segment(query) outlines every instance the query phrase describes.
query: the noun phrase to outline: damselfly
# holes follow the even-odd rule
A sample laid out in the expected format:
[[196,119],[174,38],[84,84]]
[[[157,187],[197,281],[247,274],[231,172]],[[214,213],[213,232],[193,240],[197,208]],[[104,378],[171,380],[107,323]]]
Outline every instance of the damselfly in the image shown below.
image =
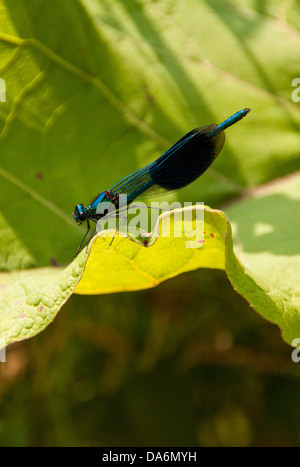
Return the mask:
[[141,195],[155,196],[164,194],[168,192],[180,189],[188,185],[194,181],[208,169],[221,150],[224,144],[225,138],[224,130],[240,120],[249,113],[250,109],[245,108],[232,116],[219,125],[214,124],[195,128],[184,136],[155,161],[136,171],[124,178],[108,190],[101,192],[85,209],[82,204],[78,204],[75,208],[73,215],[74,220],[78,223],[87,222],[87,231],[77,252],[81,251],[81,247],[90,229],[90,221],[98,222],[105,214],[96,213],[100,203],[107,202],[113,203],[117,211],[120,206],[119,194],[127,194],[127,205]]

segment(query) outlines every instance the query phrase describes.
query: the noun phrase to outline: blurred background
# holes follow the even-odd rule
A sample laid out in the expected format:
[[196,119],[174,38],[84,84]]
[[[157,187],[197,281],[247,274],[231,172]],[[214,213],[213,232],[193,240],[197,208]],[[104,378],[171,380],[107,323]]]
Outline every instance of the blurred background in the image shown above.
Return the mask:
[[[300,7],[297,1],[215,0],[74,1],[0,0],[0,19],[1,75],[7,82],[7,103],[0,106],[1,164],[59,210],[50,209],[5,179],[0,194],[1,212],[28,252],[28,266],[66,265],[71,261],[84,231],[71,223],[74,204],[88,202],[100,192],[145,163],[153,160],[190,129],[201,125],[220,122],[244,107],[253,108],[248,117],[227,131],[224,149],[212,168],[200,180],[175,195],[181,201],[204,201],[206,205],[226,211],[226,203],[240,200],[249,189],[292,173],[300,168],[300,105],[292,100],[292,80],[300,74]],[[72,296],[49,327],[41,335],[8,347],[6,364],[0,363],[0,446],[187,446],[298,446],[300,438],[300,366],[291,361],[292,348],[284,343],[277,327],[264,320],[233,289],[224,271],[204,269],[179,276],[149,290],[98,296]],[[13,203],[22,214],[22,224],[11,208]]]
[[243,299],[234,292],[224,273],[212,270],[203,270],[182,275],[151,290],[93,297],[72,296],[53,323],[43,333],[28,341],[11,345],[7,350],[7,363],[1,365],[1,415],[0,438],[2,446],[179,446],[291,446],[299,444],[299,364],[293,363],[291,357],[292,348],[282,341],[279,330],[256,314]]

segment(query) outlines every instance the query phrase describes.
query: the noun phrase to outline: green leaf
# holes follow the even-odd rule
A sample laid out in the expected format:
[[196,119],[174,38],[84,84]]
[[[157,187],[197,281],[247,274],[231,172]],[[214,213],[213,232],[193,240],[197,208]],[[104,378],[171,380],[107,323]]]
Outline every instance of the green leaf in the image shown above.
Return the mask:
[[[2,293],[0,297],[0,342],[6,344],[31,337],[41,331],[52,322],[56,314],[73,291],[83,294],[107,293],[142,289],[154,286],[165,280],[183,272],[205,267],[225,269],[225,239],[228,228],[226,217],[222,212],[206,208],[205,212],[204,235],[191,245],[186,243],[192,241],[188,235],[194,227],[196,212],[203,212],[203,208],[187,209],[193,216],[188,227],[182,228],[182,210],[167,212],[160,216],[153,234],[146,237],[148,248],[131,237],[118,235],[111,244],[112,239],[109,233],[114,235],[116,231],[103,231],[93,239],[88,248],[83,250],[65,271],[44,268],[40,270],[16,272],[0,276],[0,289]],[[170,237],[162,237],[162,226],[165,219],[171,219]],[[174,235],[183,229],[183,236],[179,237]],[[187,247],[196,244],[196,248]]]
[[15,271],[24,269],[31,268],[35,265],[32,257],[22,243],[10,226],[7,223],[0,213],[0,236],[1,240],[0,245],[0,271]]
[[[256,283],[262,285],[268,300],[259,302],[259,294],[257,290],[250,301],[251,305],[266,318],[280,325],[284,338],[289,344],[300,335],[300,244],[299,240],[300,222],[299,212],[300,196],[300,171],[299,173],[255,190],[248,198],[225,211],[234,227],[235,252],[242,264],[253,273]],[[272,301],[276,306],[275,310],[269,305]]]
[[[203,267],[225,269],[225,255],[224,244],[227,228],[227,224],[224,214],[220,211],[207,208],[205,212],[204,226],[200,227],[206,233],[188,247],[189,238],[185,233],[184,220],[183,213],[189,211],[188,209],[167,212],[159,217],[154,233],[146,237],[147,241],[147,247],[134,238],[129,236],[125,237],[118,235],[112,244],[111,235],[115,235],[115,231],[103,231],[94,240],[81,280],[74,292],[81,294],[99,294],[142,289],[153,287],[165,280],[184,272]],[[170,237],[162,236],[164,222],[170,222],[170,232]],[[193,223],[196,218],[195,212],[203,212],[202,208],[192,207]],[[177,236],[176,232],[183,232],[182,236]],[[195,243],[197,247],[192,247]]]
[[29,338],[37,334],[46,328],[53,320],[61,307],[70,296],[74,289],[79,279],[83,269],[85,256],[81,255],[79,259],[64,270],[60,268],[46,268],[2,274],[0,276],[0,347],[18,341]]
[[[300,281],[299,216],[294,215],[299,211],[300,189],[300,174],[258,190],[247,199],[228,210],[229,217],[233,222],[237,247],[234,252],[231,224],[225,214],[221,211],[204,208],[204,234],[192,249],[187,247],[188,235],[192,227],[183,229],[184,212],[189,211],[194,215],[190,225],[195,227],[196,212],[203,212],[201,207],[167,212],[160,216],[153,234],[145,237],[147,247],[129,236],[117,235],[113,242],[110,235],[115,231],[103,231],[90,243],[88,259],[86,248],[65,271],[42,271],[6,274],[0,285],[2,292],[0,304],[0,340],[7,343],[33,336],[47,326],[73,291],[80,294],[98,294],[145,289],[156,285],[179,274],[202,267],[223,269],[234,287],[263,317],[280,326],[285,340],[289,343],[299,336],[300,328]],[[167,220],[171,221],[170,238],[162,235],[163,223]],[[176,231],[184,234],[178,238]]]
[[[82,233],[72,221],[72,210],[77,203],[87,203],[100,192],[145,163],[152,161],[189,130],[197,126],[222,121],[241,108],[252,107],[248,117],[227,131],[224,149],[210,170],[195,183],[176,194],[177,199],[194,202],[201,200],[211,207],[242,193],[247,189],[292,172],[299,166],[300,124],[300,106],[291,101],[292,83],[300,61],[299,32],[287,23],[285,28],[271,17],[261,13],[258,7],[238,0],[229,4],[223,0],[214,0],[210,2],[167,0],[152,2],[93,0],[51,0],[0,0],[0,76],[6,81],[7,103],[0,103],[1,187],[0,198],[1,212],[35,262],[38,267],[51,264],[51,258],[60,264],[70,261],[76,251]],[[300,11],[299,4],[292,6],[280,4],[280,14],[290,18]],[[277,44],[274,54],[274,36]],[[51,29],[47,24],[51,16]]]
[[[280,184],[276,194],[255,192],[253,197],[228,210],[229,219],[234,222],[237,259],[233,250],[230,224],[221,212],[209,209],[205,210],[207,233],[204,245],[193,252],[183,246],[177,238],[157,238],[147,249],[125,238],[118,238],[110,249],[104,237],[95,239],[86,267],[83,253],[65,270],[47,266],[70,263],[85,231],[73,223],[72,210],[77,203],[88,203],[94,196],[137,168],[153,160],[190,129],[202,125],[222,121],[241,108],[252,107],[251,115],[227,131],[224,149],[210,170],[192,185],[171,196],[172,200],[204,201],[212,207],[249,193],[249,189],[299,170],[300,124],[300,105],[292,101],[292,81],[298,75],[300,3],[245,0],[200,2],[196,0],[160,0],[153,2],[94,0],[52,0],[0,0],[0,78],[5,80],[7,102],[0,102],[0,206],[0,292],[0,336],[7,343],[32,336],[46,327],[75,288],[78,293],[101,293],[150,287],[179,273],[200,267],[225,268],[233,285],[264,317],[281,326],[287,343],[299,332],[299,252],[295,236],[299,186],[295,180],[292,191]],[[277,212],[272,201],[279,203]]]
[[[82,278],[75,290],[78,293],[103,293],[152,287],[169,278],[181,273],[201,267],[207,267],[224,269],[235,290],[241,294],[258,313],[281,328],[284,340],[291,344],[300,334],[300,245],[299,241],[300,221],[298,214],[300,195],[300,173],[266,186],[255,191],[245,200],[226,210],[227,216],[220,211],[205,208],[205,242],[201,248],[189,250],[185,244],[186,238],[159,238],[151,248],[146,249],[121,239],[112,251],[109,247],[110,242],[100,237],[95,241]],[[232,228],[228,218],[233,222],[235,245],[233,248]]]

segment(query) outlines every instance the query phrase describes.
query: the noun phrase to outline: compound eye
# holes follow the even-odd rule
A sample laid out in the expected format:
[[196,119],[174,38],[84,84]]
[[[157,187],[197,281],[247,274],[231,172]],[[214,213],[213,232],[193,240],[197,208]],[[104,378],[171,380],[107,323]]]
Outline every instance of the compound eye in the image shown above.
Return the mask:
[[83,205],[80,204],[76,206],[73,215],[73,217],[76,222],[81,222],[85,220],[86,218],[86,213],[85,213]]

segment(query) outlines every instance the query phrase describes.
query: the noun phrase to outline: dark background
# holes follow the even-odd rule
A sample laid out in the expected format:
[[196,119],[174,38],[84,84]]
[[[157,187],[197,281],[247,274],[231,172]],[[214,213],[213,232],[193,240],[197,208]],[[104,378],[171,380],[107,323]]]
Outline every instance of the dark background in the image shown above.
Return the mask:
[[282,341],[278,328],[262,319],[233,289],[223,271],[201,270],[172,279],[151,290],[102,296],[73,296],[46,331],[31,340],[10,346],[7,351],[7,362],[0,365],[1,391],[0,446],[172,446],[299,446],[299,366],[291,360],[292,349]]

